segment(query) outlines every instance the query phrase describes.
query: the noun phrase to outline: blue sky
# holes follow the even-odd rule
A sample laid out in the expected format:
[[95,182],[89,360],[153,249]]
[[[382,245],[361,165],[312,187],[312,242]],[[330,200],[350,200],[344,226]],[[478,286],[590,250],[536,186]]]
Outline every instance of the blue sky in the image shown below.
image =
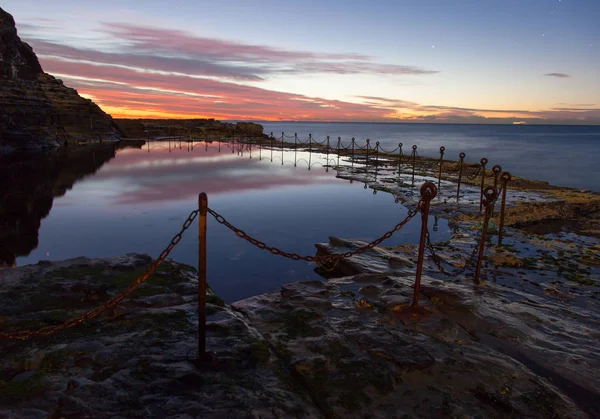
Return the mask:
[[230,119],[396,120],[443,122],[537,122],[600,123],[600,82],[596,81],[600,62],[600,2],[595,0],[513,0],[315,1],[289,2],[266,0],[259,2],[237,0],[212,2],[186,1],[39,1],[5,0],[1,6],[15,17],[22,38],[33,45],[45,70],[60,77],[114,115],[187,117],[196,115]]

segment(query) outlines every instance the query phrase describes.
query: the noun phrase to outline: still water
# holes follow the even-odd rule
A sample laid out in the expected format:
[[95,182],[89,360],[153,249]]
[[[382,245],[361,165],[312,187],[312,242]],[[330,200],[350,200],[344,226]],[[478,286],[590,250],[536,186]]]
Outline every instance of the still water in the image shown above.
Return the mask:
[[490,165],[500,164],[504,169],[518,176],[548,182],[554,185],[588,189],[600,191],[600,126],[545,126],[523,125],[466,125],[432,124],[365,123],[261,122],[266,133],[273,132],[273,136],[281,136],[282,131],[291,135],[296,134],[305,141],[310,133],[317,141],[323,141],[327,135],[336,141],[339,136],[347,145],[353,136],[362,145],[368,137],[373,147],[378,140],[381,146],[392,149],[403,143],[405,153],[410,153],[412,144],[417,145],[419,153],[424,156],[435,157],[439,156],[439,146],[446,146],[445,157],[456,161],[460,152],[465,152],[467,161],[477,162],[483,157],[489,158]]
[[[151,142],[152,147],[118,149],[112,146],[37,155],[0,157],[0,171],[4,172],[0,186],[4,198],[0,210],[4,223],[0,240],[0,263],[23,265],[45,260],[58,260],[80,256],[95,257],[111,257],[131,252],[146,253],[156,257],[168,243],[191,211],[197,208],[198,192],[208,193],[210,207],[224,216],[233,224],[260,240],[286,251],[307,255],[315,255],[315,243],[327,241],[329,236],[373,240],[389,230],[407,216],[407,209],[394,201],[391,195],[381,192],[375,195],[360,184],[336,178],[335,169],[323,167],[323,155],[291,152],[277,153],[272,163],[269,153],[263,149],[261,162],[257,149],[243,155],[224,145],[197,143],[193,150],[164,142]],[[286,260],[251,246],[209,216],[208,229],[208,280],[213,289],[226,300],[231,301],[274,290],[283,283],[320,278],[314,271],[315,265],[307,262]],[[197,266],[197,228],[195,222],[171,254],[175,260]],[[388,241],[388,245],[418,242],[419,223],[416,218]],[[447,240],[449,236],[447,222],[439,219],[437,232],[432,232],[433,241]]]

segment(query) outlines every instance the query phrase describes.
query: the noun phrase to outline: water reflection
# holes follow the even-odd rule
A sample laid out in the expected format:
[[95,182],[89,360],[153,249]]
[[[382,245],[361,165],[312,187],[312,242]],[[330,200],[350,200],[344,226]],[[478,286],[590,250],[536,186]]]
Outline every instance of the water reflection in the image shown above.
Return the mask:
[[[132,252],[158,255],[196,205],[198,192],[208,192],[210,206],[225,216],[233,223],[258,239],[289,252],[314,256],[316,242],[326,242],[329,235],[371,241],[387,231],[407,215],[406,207],[394,203],[394,197],[387,193],[374,195],[362,186],[335,177],[337,157],[301,150],[257,149],[253,144],[252,151],[225,143],[201,143],[189,144],[164,141],[146,144],[110,151],[109,157],[67,154],[63,161],[52,164],[60,178],[70,173],[69,193],[55,200],[52,194],[40,228],[39,216],[33,229],[35,240],[22,252],[13,252],[10,264],[17,255],[17,264],[35,263],[41,259],[58,260],[81,256],[110,257]],[[209,218],[208,231],[208,267],[209,283],[218,294],[230,301],[273,290],[285,282],[318,279],[314,264],[283,259],[252,247]],[[197,238],[192,228],[170,255],[176,260],[192,265],[197,265]],[[391,238],[386,244],[415,243],[418,239],[419,222],[413,222]],[[49,170],[39,170],[30,184],[20,187],[25,191],[35,191],[36,182],[50,181]],[[440,219],[432,237],[434,241],[449,239],[447,221]],[[90,162],[93,169],[74,172],[72,159]],[[83,176],[94,171],[108,160],[93,176]]]
[[0,266],[14,266],[17,257],[27,255],[38,246],[38,232],[41,222],[50,212],[55,198],[64,196],[66,192],[72,188],[74,184],[86,176],[93,174],[102,166],[115,156],[115,147],[111,145],[99,147],[71,150],[54,151],[36,154],[13,154],[0,157],[0,218],[1,222],[0,235]]

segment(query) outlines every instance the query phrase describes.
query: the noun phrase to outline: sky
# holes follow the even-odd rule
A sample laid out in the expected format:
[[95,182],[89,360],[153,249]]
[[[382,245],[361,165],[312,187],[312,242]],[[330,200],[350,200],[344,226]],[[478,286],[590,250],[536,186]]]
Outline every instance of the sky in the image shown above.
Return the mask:
[[2,8],[14,16],[20,37],[32,45],[45,71],[57,77],[115,117],[146,118],[214,118],[224,120],[266,120],[398,122],[600,124],[600,1],[596,0],[340,0],[307,0],[300,2],[276,0],[163,1],[149,0],[91,1],[3,0]]

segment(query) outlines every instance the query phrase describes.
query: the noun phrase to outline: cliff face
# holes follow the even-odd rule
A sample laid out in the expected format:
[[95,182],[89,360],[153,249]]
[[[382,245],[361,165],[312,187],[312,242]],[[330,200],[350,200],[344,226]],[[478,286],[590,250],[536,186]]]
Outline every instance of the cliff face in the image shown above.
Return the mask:
[[50,148],[66,142],[75,142],[83,140],[108,139],[118,135],[118,131],[111,118],[89,99],[82,98],[76,90],[66,87],[63,82],[44,72],[32,48],[19,38],[13,17],[0,8],[0,152],[5,151],[28,149]]

